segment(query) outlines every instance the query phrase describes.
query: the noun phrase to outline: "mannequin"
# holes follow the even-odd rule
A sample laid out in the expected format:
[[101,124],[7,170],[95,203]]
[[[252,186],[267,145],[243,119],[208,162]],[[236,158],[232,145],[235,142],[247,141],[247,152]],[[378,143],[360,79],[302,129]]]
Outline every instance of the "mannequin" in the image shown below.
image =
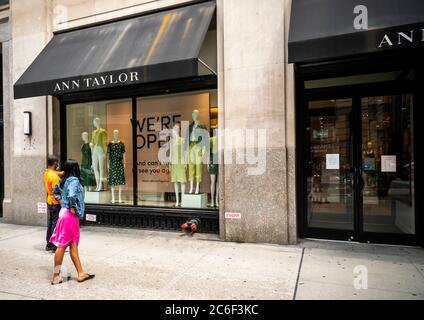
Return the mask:
[[[181,204],[181,198],[185,191],[187,179],[186,174],[187,165],[184,164],[182,155],[184,143],[184,139],[181,138],[180,133],[180,125],[176,124],[175,125],[172,130],[172,138],[170,142],[170,158],[169,158],[171,177],[171,182],[174,183],[175,192],[176,200],[176,207],[179,207]],[[180,184],[181,186],[181,197],[178,195],[180,194],[179,189]]]
[[89,132],[83,132],[81,136],[84,143],[81,149],[82,156],[81,167],[81,176],[85,191],[92,191],[92,187],[96,185],[93,177],[91,172],[92,166],[92,152],[93,144],[89,142]]
[[193,110],[192,117],[193,121],[186,133],[185,146],[185,163],[188,163],[189,167],[190,193],[188,193],[193,194],[195,179],[196,181],[196,189],[195,194],[200,194],[200,185],[202,181],[202,160],[204,155],[206,151],[205,141],[202,141],[205,134],[207,134],[207,128],[199,122],[199,110]]
[[211,179],[211,207],[218,207],[219,205],[218,182],[217,178],[218,178],[219,169],[218,164],[218,141],[217,136],[215,136],[210,138],[210,163],[208,166],[208,171],[210,175]]
[[92,152],[92,159],[96,182],[97,188],[96,186],[96,191],[98,192],[102,191],[103,187],[104,171],[105,163],[107,148],[107,134],[106,130],[101,127],[101,122],[100,118],[95,118],[93,122],[94,127],[97,129],[93,131],[92,138],[92,143],[93,147]]
[[115,191],[116,185],[118,188],[118,203],[123,203],[122,198],[122,186],[126,184],[125,175],[125,145],[119,139],[119,130],[114,130],[113,135],[113,141],[110,142],[108,146],[108,155],[109,185],[111,186],[112,204],[116,203],[115,198]]

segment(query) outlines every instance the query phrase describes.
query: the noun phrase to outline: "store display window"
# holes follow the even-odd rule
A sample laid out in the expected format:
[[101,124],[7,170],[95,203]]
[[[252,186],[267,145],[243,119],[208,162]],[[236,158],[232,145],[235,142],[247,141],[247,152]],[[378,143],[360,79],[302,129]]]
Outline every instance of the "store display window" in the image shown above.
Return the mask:
[[86,203],[91,204],[106,204],[129,205],[133,204],[133,190],[132,159],[133,142],[131,125],[132,105],[132,99],[67,105],[67,157],[76,160],[80,163],[82,183],[86,192]]
[[133,205],[151,207],[165,207],[195,209],[217,208],[219,204],[218,199],[218,140],[216,134],[218,119],[217,94],[216,90],[158,96],[141,97],[136,100],[136,121],[132,121],[133,117],[132,99],[95,102],[66,105],[67,125],[67,156],[80,162],[82,174],[82,180],[86,193],[86,203],[91,204],[114,205]]
[[138,98],[137,105],[138,195],[138,204],[152,206],[172,206],[192,208],[217,207],[216,194],[216,186],[218,170],[211,170],[210,161],[214,138],[210,123],[216,123],[217,114],[212,111],[217,105],[216,91],[209,91],[154,97]]

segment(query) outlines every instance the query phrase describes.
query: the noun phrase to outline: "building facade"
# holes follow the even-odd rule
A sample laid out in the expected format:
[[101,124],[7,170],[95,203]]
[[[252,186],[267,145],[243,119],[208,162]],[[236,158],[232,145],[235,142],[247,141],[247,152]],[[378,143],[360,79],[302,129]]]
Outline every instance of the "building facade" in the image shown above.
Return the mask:
[[[155,228],[179,227],[180,222],[193,216],[199,217],[206,228],[213,232],[219,231],[222,239],[232,241],[261,242],[285,244],[296,242],[295,193],[289,186],[295,184],[294,112],[285,105],[293,106],[293,80],[286,71],[287,52],[284,40],[288,24],[284,15],[290,12],[289,1],[274,1],[265,5],[257,1],[216,1],[209,30],[215,37],[216,62],[207,65],[213,70],[192,81],[169,81],[158,89],[148,84],[140,85],[132,92],[104,92],[97,96],[93,94],[62,97],[41,96],[33,98],[13,99],[13,87],[51,39],[62,35],[62,31],[82,28],[127,17],[159,14],[171,10],[171,17],[179,7],[205,5],[205,2],[186,1],[10,1],[9,16],[10,40],[3,42],[4,63],[10,77],[5,83],[5,118],[9,124],[5,131],[5,177],[4,222],[43,225],[46,216],[37,212],[37,204],[44,201],[45,196],[41,179],[47,155],[53,153],[61,155],[65,152],[77,158],[82,141],[78,123],[94,113],[104,122],[112,123],[107,129],[110,141],[114,130],[118,127],[126,148],[126,185],[123,189],[123,201],[134,202],[134,185],[139,189],[136,198],[141,206],[110,204],[108,196],[104,199],[93,199],[102,205],[89,206],[98,221],[105,215],[110,214],[108,222],[113,225],[146,225]],[[210,115],[208,125],[235,131],[248,128],[254,131],[266,129],[270,138],[266,145],[254,147],[253,154],[262,154],[267,167],[264,174],[248,175],[247,170],[253,166],[242,161],[237,164],[219,165],[219,208],[203,208],[199,210],[187,210],[168,206],[172,201],[172,185],[161,183],[161,177],[157,178],[158,183],[142,180],[143,172],[139,172],[138,183],[134,184],[132,169],[134,163],[133,140],[127,126],[130,122],[134,97],[138,104],[138,130],[156,104],[165,111],[175,105],[181,111],[178,115],[190,121],[192,107],[184,109],[184,104],[196,106],[200,111],[202,122],[207,123],[209,109],[216,107]],[[235,153],[246,154],[246,143],[235,138],[228,151],[220,145],[220,158],[227,152]],[[32,112],[32,135],[24,136],[24,111]],[[208,171],[204,168],[201,192],[210,193]],[[136,150],[138,167],[150,159]],[[88,132],[91,142],[93,127],[88,122],[84,131]],[[164,216],[175,219],[168,221],[157,219]],[[134,141],[140,148],[143,137]],[[128,123],[120,123],[125,113]],[[70,55],[79,54],[69,47]],[[63,113],[63,108],[67,109],[68,120]],[[177,44],[175,39],[170,39],[172,46]],[[118,115],[108,109],[120,110]],[[67,123],[67,130],[59,127]],[[116,187],[116,200],[120,190]],[[240,23],[244,23],[246,28],[240,28]],[[130,220],[121,222],[123,216]],[[260,23],[247,23],[254,20]],[[276,26],[271,20],[278,21]]]
[[[308,237],[355,241],[423,245],[423,220],[419,214],[422,205],[416,196],[422,191],[420,161],[415,145],[421,129],[418,125],[423,69],[421,59],[424,31],[424,9],[419,1],[407,0],[403,8],[385,3],[388,11],[380,12],[375,0],[362,6],[354,1],[300,1],[280,0],[219,0],[215,1],[147,0],[110,1],[88,0],[13,0],[4,5],[0,22],[3,61],[4,181],[3,220],[8,223],[44,225],[43,203],[45,199],[42,176],[48,154],[59,154],[62,160],[73,158],[81,162],[83,182],[86,188],[87,224],[176,230],[189,218],[200,219],[202,231],[219,233],[222,240],[228,241],[294,244],[299,238]],[[329,15],[335,8],[340,16]]]

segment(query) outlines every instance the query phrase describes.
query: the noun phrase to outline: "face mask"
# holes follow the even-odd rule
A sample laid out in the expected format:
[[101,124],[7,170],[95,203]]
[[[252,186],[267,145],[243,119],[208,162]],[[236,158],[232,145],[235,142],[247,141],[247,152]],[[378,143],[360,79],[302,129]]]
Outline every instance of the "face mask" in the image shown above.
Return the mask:
[[56,167],[56,171],[59,171],[60,169],[60,164],[57,164]]

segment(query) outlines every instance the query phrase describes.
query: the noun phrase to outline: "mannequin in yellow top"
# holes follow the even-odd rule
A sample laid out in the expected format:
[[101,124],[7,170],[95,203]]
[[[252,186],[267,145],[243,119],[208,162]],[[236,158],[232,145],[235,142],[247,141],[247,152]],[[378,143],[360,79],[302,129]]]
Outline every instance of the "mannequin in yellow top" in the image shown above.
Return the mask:
[[196,180],[196,189],[195,194],[200,194],[200,185],[202,181],[203,158],[206,152],[206,146],[208,137],[209,137],[207,128],[200,121],[200,113],[197,109],[192,112],[192,117],[193,121],[190,125],[188,130],[186,131],[186,135],[184,143],[185,163],[188,163],[189,173],[190,189],[189,193],[193,195],[194,187],[194,183]]
[[96,184],[97,185],[96,189],[97,193],[103,189],[104,173],[106,156],[107,152],[107,134],[106,130],[101,127],[101,122],[100,118],[94,118],[93,124],[96,129],[92,132],[92,144],[93,148],[92,153],[92,161],[93,169],[95,174]]

